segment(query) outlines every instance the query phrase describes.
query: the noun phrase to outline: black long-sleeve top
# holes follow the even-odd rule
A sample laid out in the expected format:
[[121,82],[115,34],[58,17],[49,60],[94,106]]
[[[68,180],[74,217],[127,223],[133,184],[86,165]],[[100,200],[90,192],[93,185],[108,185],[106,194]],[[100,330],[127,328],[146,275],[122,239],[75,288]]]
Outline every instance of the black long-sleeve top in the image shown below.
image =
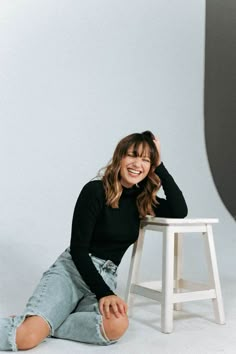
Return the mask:
[[[123,188],[122,194],[119,201],[119,208],[112,208],[106,205],[105,193],[102,180],[94,180],[87,183],[83,188],[77,200],[74,212],[72,224],[72,233],[70,247],[71,256],[77,268],[83,279],[95,294],[98,300],[102,297],[114,294],[98,272],[93,263],[89,254],[91,254],[99,258],[112,260],[118,266],[127,248],[138,239],[140,219],[136,203],[137,195],[142,191],[142,187]],[[156,197],[159,203],[154,209],[156,217],[184,218],[187,214],[187,206],[182,193],[172,177],[167,170],[162,162],[156,169],[155,173],[160,177],[166,198]]]

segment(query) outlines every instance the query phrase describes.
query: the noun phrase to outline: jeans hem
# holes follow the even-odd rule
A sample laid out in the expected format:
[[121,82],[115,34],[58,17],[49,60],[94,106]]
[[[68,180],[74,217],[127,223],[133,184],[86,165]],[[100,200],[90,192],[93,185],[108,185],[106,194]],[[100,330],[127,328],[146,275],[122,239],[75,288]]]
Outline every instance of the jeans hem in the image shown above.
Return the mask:
[[16,331],[19,326],[24,322],[27,317],[34,316],[39,316],[43,318],[47,323],[49,327],[50,331],[49,337],[52,335],[53,331],[52,327],[49,320],[43,315],[40,312],[28,311],[23,315],[18,317],[13,318],[9,332],[8,336],[8,340],[12,351],[17,353],[18,349],[16,342]]
[[24,322],[25,318],[25,316],[17,316],[19,317],[14,317],[12,320],[11,327],[9,331],[8,338],[9,343],[13,352],[17,352],[18,350],[16,342],[16,331],[19,326]]
[[108,345],[113,344],[117,342],[117,340],[110,340],[107,338],[105,338],[101,332],[101,328],[102,329],[104,328],[103,323],[103,318],[101,314],[99,313],[101,312],[97,313],[97,318],[96,329],[98,336],[101,340],[102,343],[98,343],[98,344],[103,345]]

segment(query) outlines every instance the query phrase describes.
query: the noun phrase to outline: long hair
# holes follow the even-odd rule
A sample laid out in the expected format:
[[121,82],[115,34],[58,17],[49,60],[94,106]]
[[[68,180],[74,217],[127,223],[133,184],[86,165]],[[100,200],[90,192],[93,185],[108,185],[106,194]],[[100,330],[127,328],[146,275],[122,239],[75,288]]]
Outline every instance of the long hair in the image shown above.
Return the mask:
[[105,167],[105,171],[102,177],[106,198],[106,204],[113,208],[119,208],[119,200],[121,196],[123,188],[120,181],[120,168],[122,158],[126,156],[129,148],[132,146],[134,153],[137,153],[141,146],[142,155],[147,152],[150,156],[150,169],[148,174],[142,182],[141,180],[142,188],[142,192],[137,197],[136,201],[140,217],[146,216],[147,214],[154,215],[153,206],[158,204],[156,198],[156,194],[161,185],[160,178],[154,173],[159,156],[157,149],[153,141],[154,136],[149,130],[142,133],[136,133],[128,135],[119,142],[115,150],[112,158],[109,164]]

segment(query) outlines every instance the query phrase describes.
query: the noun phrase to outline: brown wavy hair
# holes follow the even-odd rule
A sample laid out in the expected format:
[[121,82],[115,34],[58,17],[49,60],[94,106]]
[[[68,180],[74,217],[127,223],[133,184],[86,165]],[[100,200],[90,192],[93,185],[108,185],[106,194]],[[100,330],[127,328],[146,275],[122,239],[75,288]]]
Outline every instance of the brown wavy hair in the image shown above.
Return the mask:
[[120,181],[120,170],[122,158],[126,156],[130,147],[132,147],[136,156],[138,156],[139,147],[141,146],[142,156],[148,152],[151,163],[149,173],[140,184],[142,187],[142,192],[137,197],[137,205],[140,217],[143,217],[147,215],[154,215],[153,206],[157,205],[156,194],[161,185],[160,178],[155,174],[155,170],[159,157],[157,149],[153,141],[155,137],[149,130],[144,132],[131,134],[125,137],[120,141],[115,149],[112,159],[106,167],[102,179],[105,191],[107,205],[113,208],[119,208],[119,200],[121,196],[123,188]]

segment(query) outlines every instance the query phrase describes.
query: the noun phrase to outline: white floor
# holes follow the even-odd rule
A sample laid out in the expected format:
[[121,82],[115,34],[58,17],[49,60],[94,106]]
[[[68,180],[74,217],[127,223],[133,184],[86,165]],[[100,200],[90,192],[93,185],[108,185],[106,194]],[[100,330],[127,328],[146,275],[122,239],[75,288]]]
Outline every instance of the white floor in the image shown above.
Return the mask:
[[45,354],[75,354],[80,353],[85,354],[89,353],[93,354],[100,353],[139,354],[173,354],[216,354],[221,353],[232,354],[236,354],[236,284],[235,279],[222,279],[222,286],[227,323],[224,325],[219,325],[214,322],[212,305],[210,301],[202,301],[185,304],[181,312],[175,312],[174,319],[174,330],[172,334],[164,334],[160,332],[160,306],[155,302],[140,297],[135,300],[135,310],[130,321],[130,326],[127,332],[119,342],[113,345],[105,347],[93,346],[80,343],[55,339],[48,339],[36,348],[31,350],[30,353]]

